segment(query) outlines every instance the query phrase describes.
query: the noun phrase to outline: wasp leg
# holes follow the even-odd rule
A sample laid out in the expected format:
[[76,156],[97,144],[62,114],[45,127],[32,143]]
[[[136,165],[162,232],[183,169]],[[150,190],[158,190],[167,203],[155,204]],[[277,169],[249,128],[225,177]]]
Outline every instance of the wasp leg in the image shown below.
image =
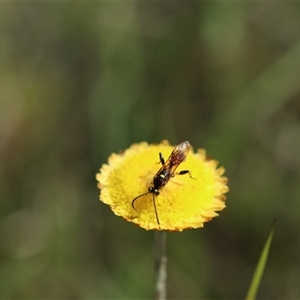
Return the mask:
[[188,170],[183,170],[179,172],[176,172],[174,176],[177,175],[182,175],[189,174],[189,176],[191,179],[195,179],[197,178],[192,177],[191,172]]
[[164,165],[165,165],[165,161],[163,156],[162,153],[159,153],[159,159],[161,164]]
[[148,175],[152,173],[148,170],[147,174],[142,176],[141,174],[139,177],[140,178],[144,178],[148,176],[150,176]]

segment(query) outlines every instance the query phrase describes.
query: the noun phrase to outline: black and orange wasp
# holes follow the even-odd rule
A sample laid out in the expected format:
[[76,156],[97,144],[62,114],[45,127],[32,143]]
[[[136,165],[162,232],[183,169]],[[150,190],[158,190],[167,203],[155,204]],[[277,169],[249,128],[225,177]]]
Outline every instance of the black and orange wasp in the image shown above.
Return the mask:
[[187,155],[191,147],[189,141],[185,141],[175,147],[166,162],[162,154],[163,153],[159,153],[159,159],[162,166],[158,171],[153,178],[152,185],[148,188],[148,192],[145,193],[138,196],[132,200],[132,208],[136,209],[134,205],[135,201],[141,197],[149,194],[153,194],[153,202],[155,213],[156,218],[158,225],[160,225],[155,200],[155,196],[158,196],[160,194],[160,190],[168,183],[170,179],[176,175],[180,175],[189,174],[191,178],[196,179],[191,176],[190,170],[182,170],[177,173],[175,172],[177,168],[181,163],[185,161]]

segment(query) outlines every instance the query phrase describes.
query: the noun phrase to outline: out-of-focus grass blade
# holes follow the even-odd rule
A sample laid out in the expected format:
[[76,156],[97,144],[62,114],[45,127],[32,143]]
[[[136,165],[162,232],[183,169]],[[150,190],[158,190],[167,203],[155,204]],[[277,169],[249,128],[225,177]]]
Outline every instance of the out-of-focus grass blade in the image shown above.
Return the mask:
[[273,235],[276,219],[275,219],[273,223],[269,234],[267,239],[260,256],[251,284],[246,297],[246,300],[251,300],[256,299],[256,295],[263,275],[269,252],[270,247]]

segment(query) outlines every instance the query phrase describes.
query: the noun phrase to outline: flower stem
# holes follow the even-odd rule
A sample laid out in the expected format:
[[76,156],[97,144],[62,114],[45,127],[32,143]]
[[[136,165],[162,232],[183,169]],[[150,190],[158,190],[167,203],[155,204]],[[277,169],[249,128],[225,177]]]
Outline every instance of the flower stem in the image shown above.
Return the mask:
[[156,299],[159,300],[166,300],[167,298],[167,286],[166,282],[167,278],[167,267],[166,244],[166,231],[156,231],[155,233],[154,244],[154,248],[155,270],[155,279]]

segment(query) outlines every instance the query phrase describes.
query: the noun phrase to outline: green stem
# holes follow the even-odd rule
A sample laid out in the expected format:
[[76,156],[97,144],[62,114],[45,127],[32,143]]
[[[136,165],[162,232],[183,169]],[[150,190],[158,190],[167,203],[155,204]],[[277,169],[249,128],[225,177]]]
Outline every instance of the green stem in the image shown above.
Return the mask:
[[159,300],[166,300],[167,298],[167,286],[166,282],[167,278],[167,267],[166,244],[166,231],[157,231],[155,234],[154,244],[154,248],[155,270],[155,279],[156,299]]

